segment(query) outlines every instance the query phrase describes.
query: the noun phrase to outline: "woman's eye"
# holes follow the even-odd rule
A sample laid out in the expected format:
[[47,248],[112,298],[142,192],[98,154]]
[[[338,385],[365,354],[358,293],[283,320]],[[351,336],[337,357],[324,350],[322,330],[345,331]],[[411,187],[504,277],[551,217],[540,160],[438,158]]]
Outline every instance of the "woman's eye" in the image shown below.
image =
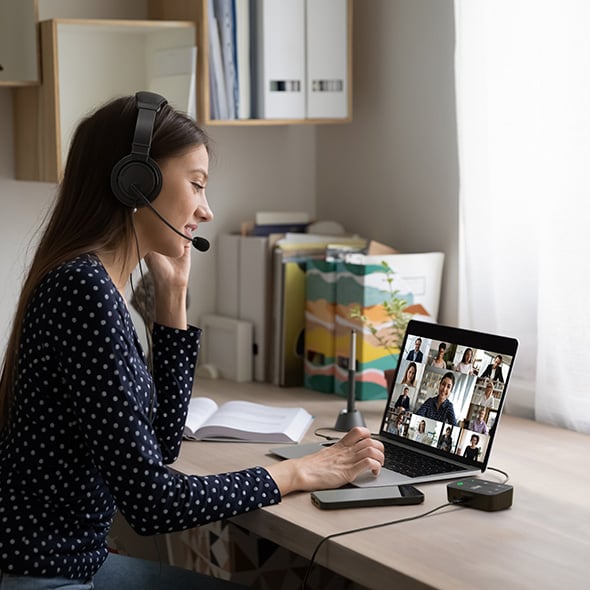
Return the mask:
[[204,190],[205,187],[199,183],[197,182],[193,182],[190,184],[192,184],[195,189],[195,190],[199,191],[200,190]]

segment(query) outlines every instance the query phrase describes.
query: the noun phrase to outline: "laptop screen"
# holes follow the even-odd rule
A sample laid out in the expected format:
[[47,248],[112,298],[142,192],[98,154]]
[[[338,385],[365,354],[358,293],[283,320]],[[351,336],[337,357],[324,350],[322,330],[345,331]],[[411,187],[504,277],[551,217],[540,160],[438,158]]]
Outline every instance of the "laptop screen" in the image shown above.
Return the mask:
[[450,456],[463,463],[481,468],[486,465],[503,406],[518,344],[515,339],[412,320],[409,324],[399,354],[396,373],[390,391],[381,426],[381,435],[396,440],[403,439],[411,445],[429,449],[439,455]]

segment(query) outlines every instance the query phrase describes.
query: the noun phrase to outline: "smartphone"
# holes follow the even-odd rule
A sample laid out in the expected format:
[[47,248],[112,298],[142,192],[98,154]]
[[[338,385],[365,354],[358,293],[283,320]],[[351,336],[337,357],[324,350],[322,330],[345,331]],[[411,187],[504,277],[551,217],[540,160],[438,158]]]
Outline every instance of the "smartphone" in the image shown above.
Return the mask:
[[334,509],[388,505],[397,505],[418,504],[424,502],[424,494],[412,485],[400,485],[398,486],[389,486],[362,488],[343,488],[331,490],[322,490],[311,493],[311,502],[320,509]]

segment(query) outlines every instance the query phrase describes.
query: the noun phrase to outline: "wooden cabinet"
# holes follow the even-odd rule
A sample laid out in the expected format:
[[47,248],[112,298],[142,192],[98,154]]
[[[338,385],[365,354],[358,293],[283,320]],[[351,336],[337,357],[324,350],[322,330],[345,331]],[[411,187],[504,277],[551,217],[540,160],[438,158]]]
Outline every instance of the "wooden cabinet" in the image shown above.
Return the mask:
[[[346,100],[347,104],[346,115],[330,118],[266,119],[261,118],[239,119],[212,119],[211,114],[211,100],[212,96],[210,80],[210,60],[208,18],[208,0],[148,0],[148,13],[150,18],[157,19],[169,19],[192,20],[196,23],[197,29],[198,64],[197,73],[197,102],[198,122],[207,125],[223,125],[227,126],[305,124],[343,123],[352,120],[352,0],[342,0],[345,4],[345,32],[346,38],[343,44],[346,52]],[[326,2],[326,0],[307,0],[313,2]],[[326,35],[326,39],[330,39],[330,35]],[[300,0],[305,5],[306,0]]]
[[157,21],[55,19],[40,23],[43,85],[39,86],[18,88],[14,90],[15,144],[15,177],[19,179],[58,182],[61,177],[72,133],[80,119],[111,98],[134,93],[138,90],[149,90],[163,94],[176,107],[189,112],[195,109],[195,27],[193,22]]
[[36,24],[37,24],[37,0],[0,0],[0,86],[15,86],[39,84],[39,60]]

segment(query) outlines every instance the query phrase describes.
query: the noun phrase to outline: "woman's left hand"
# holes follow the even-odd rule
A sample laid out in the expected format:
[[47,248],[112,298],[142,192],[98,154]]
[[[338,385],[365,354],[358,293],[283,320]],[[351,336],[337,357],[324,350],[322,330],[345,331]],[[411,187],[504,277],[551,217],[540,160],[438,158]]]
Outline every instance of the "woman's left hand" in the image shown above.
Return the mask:
[[187,294],[191,263],[191,247],[188,243],[182,256],[177,258],[172,258],[153,252],[147,255],[145,259],[154,283],[155,297],[155,322],[173,328],[186,329],[187,325]]
[[156,290],[179,289],[186,289],[188,285],[191,265],[191,247],[188,243],[182,256],[177,258],[172,258],[153,252],[146,255],[145,260],[153,279]]

